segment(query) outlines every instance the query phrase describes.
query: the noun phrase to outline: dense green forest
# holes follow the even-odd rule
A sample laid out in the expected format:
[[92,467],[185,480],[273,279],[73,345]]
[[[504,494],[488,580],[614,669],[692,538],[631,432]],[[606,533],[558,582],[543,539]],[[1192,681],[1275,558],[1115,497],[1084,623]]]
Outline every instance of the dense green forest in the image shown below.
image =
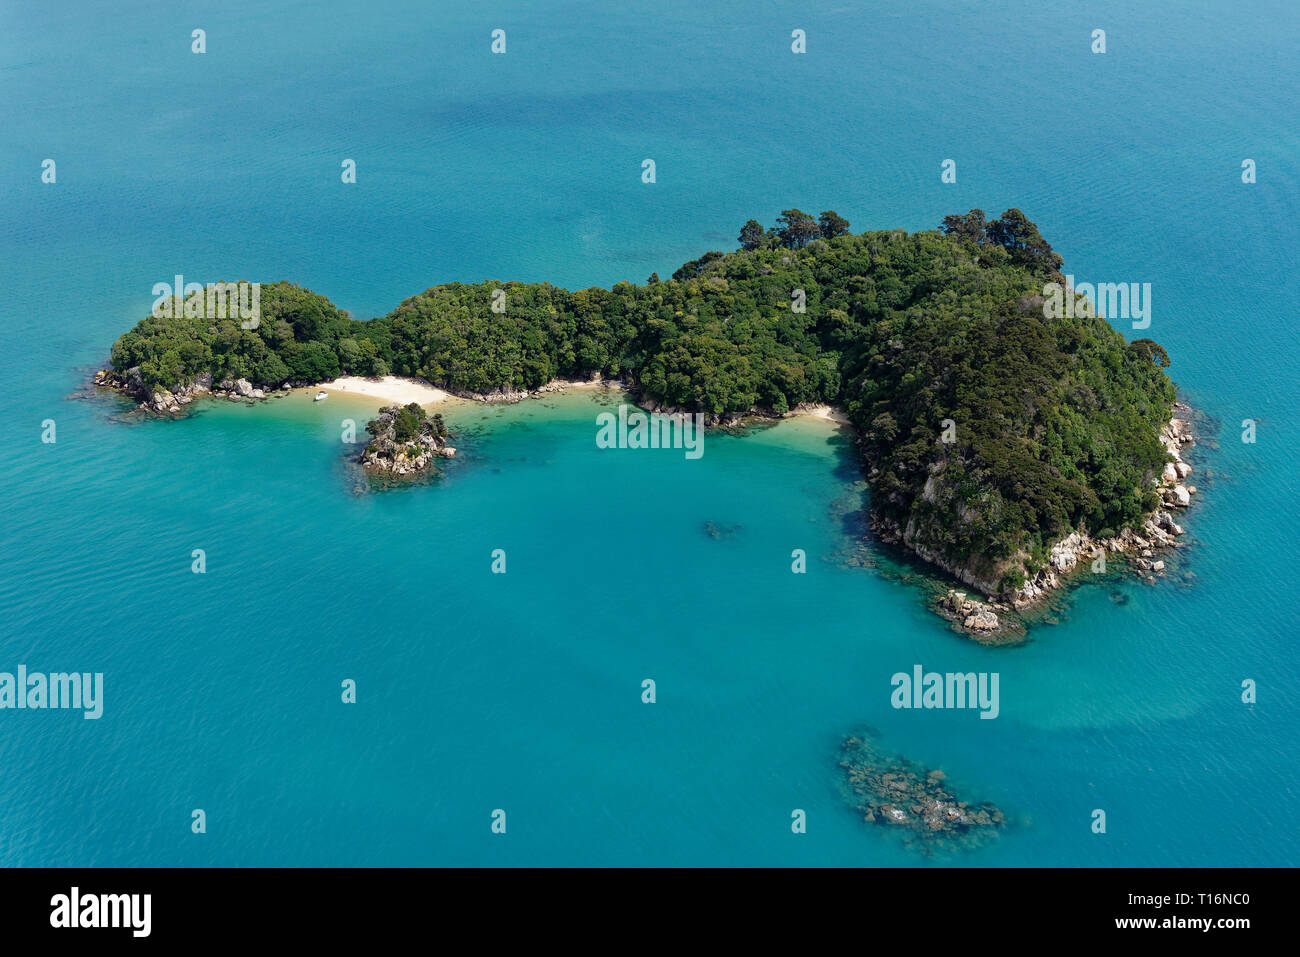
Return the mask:
[[861,432],[876,518],[900,530],[912,525],[914,541],[958,564],[975,560],[1009,565],[1003,584],[1012,587],[1045,558],[1045,545],[1076,528],[1104,534],[1135,524],[1158,504],[1151,483],[1167,458],[1157,438],[1174,398],[1165,351],[1148,339],[1129,343],[1101,317],[1045,318],[1043,284],[1063,281],[1060,258],[1018,209],[988,221],[981,210],[947,217],[938,231],[849,233],[849,223],[830,210],[816,217],[792,208],[769,229],[752,219],[742,227],[735,252],[709,251],[665,279],[572,291],[545,284],[494,282],[439,285],[407,300],[385,317],[356,322],[323,297],[288,283],[261,286],[261,324],[246,331],[234,320],[149,317],[116,341],[110,358],[117,371],[138,367],[147,388],[170,388],[208,372],[217,380],[245,377],[260,385],[322,382],[340,374],[417,376],[456,392],[529,389],[555,378],[620,378],[662,404],[720,416],[758,411],[781,414],[804,402],[842,406]]

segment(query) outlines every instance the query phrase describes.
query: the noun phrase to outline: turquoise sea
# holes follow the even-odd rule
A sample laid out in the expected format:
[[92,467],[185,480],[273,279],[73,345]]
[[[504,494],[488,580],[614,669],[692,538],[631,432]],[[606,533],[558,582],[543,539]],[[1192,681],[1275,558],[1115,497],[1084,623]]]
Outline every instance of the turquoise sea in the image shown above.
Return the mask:
[[[1294,423],[1300,420],[1300,352],[1292,319],[1300,184],[1299,12],[1291,0],[1117,3],[914,0],[880,3],[369,3],[7,3],[0,10],[0,411],[8,439],[0,491],[0,670],[104,672],[104,717],[92,722],[70,711],[0,711],[0,865],[1297,865],[1300,716],[1293,554],[1300,532]],[[379,493],[360,491],[340,429],[378,406],[362,398],[295,395],[256,407],[208,403],[182,422],[135,421],[121,401],[82,390],[115,338],[150,310],[152,284],[172,279],[296,280],[364,319],[439,281],[519,278],[577,288],[662,275],[787,207],[839,210],[857,229],[930,229],[952,211],[1024,209],[1081,281],[1152,282],[1151,328],[1174,360],[1170,371],[1202,418],[1187,547],[1157,586],[1119,578],[1084,586],[1020,648],[980,648],[927,611],[920,586],[843,560],[860,536],[864,493],[849,436],[822,421],[794,420],[741,437],[708,435],[703,456],[596,449],[595,416],[619,397],[585,391],[500,409],[456,404],[446,412],[462,452],[436,484]],[[987,847],[926,857],[859,819],[842,796],[839,742],[861,728],[1005,811],[1013,824]],[[890,675],[913,667],[1000,673],[1000,716],[890,708]],[[507,30],[506,55],[488,52],[494,28]],[[789,573],[794,548],[808,553],[807,575]],[[793,29],[807,31],[807,54],[790,53]],[[1107,53],[1090,53],[1093,29],[1106,29]],[[1242,159],[1256,160],[1258,182],[1241,183]],[[357,681],[357,704],[340,703],[345,678]],[[642,159],[656,160],[657,183],[641,183]],[[190,53],[194,28],[206,29],[206,54]],[[791,833],[794,808],[807,811],[807,834]],[[507,834],[490,832],[494,809],[507,811]],[[1256,443],[1241,442],[1243,419],[1258,420]],[[496,548],[507,552],[507,574],[490,573]],[[194,808],[206,811],[207,833],[190,832]],[[346,158],[357,161],[357,183],[339,181]],[[206,574],[191,573],[192,550],[206,551]],[[1092,810],[1106,810],[1107,833],[1092,833]],[[656,681],[657,703],[641,703],[644,678]],[[43,159],[56,160],[57,182],[41,182]],[[939,182],[950,157],[959,181]]]

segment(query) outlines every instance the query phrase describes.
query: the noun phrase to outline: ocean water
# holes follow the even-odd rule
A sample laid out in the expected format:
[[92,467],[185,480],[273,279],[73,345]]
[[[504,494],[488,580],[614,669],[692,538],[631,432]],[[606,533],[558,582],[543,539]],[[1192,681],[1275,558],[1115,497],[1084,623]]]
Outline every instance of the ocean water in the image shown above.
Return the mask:
[[[400,3],[196,4],[49,5],[13,0],[0,9],[0,414],[9,434],[0,494],[0,670],[104,672],[104,717],[90,722],[69,711],[0,711],[0,865],[749,864],[838,865],[1295,865],[1300,717],[1291,554],[1300,532],[1295,442],[1300,351],[1289,315],[1300,196],[1296,7],[1290,3],[1024,3],[788,4]],[[742,437],[708,436],[705,455],[596,450],[594,417],[619,397],[584,392],[503,408],[449,407],[461,455],[428,487],[362,492],[340,436],[345,418],[363,423],[376,404],[338,395],[315,405],[301,393],[256,407],[208,403],[182,422],[135,421],[121,401],[81,390],[115,337],[148,312],[154,282],[293,279],[366,318],[439,281],[509,278],[581,287],[663,274],[790,206],[836,209],[858,228],[932,228],[950,211],[1024,209],[1081,281],[1152,282],[1153,318],[1148,334],[1169,349],[1174,377],[1202,419],[1188,547],[1157,586],[1117,578],[1084,586],[1020,648],[987,649],[961,638],[925,609],[923,589],[877,569],[847,566],[865,500],[849,437],[824,422],[795,420]],[[1012,824],[989,846],[928,857],[858,820],[841,794],[840,741],[870,727],[888,749],[943,770],[967,798],[997,802]],[[913,667],[1000,674],[1000,715],[891,709],[889,676]],[[807,30],[808,54],[790,53],[792,29]],[[789,573],[794,548],[808,553],[807,575]],[[940,183],[940,162],[957,160],[958,183]],[[190,53],[192,29],[207,30],[207,54]],[[1093,28],[1107,30],[1107,53],[1088,51]],[[488,53],[496,27],[507,30],[507,54]],[[492,810],[507,811],[507,834],[490,833]],[[1258,183],[1241,183],[1242,159],[1257,161]],[[192,809],[207,812],[207,834],[191,834]],[[357,184],[339,182],[345,158],[357,161]],[[339,702],[345,678],[357,681],[357,704]],[[642,159],[656,160],[657,183],[640,182]],[[57,183],[40,182],[43,159],[57,161]],[[807,812],[807,834],[790,832],[794,808]],[[644,678],[656,680],[657,703],[640,702]],[[1257,420],[1257,442],[1241,442],[1243,419]],[[507,574],[490,573],[496,548],[507,552]],[[1107,811],[1107,834],[1089,829],[1096,808]],[[1244,679],[1257,682],[1258,702],[1241,702]]]

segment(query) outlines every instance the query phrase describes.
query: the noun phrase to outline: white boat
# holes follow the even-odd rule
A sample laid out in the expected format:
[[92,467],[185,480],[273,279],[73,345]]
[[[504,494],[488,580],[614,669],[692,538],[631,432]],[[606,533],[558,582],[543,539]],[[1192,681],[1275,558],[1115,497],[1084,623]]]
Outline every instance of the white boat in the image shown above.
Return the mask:
[[315,396],[314,401],[320,401],[327,398],[327,392],[321,391]]

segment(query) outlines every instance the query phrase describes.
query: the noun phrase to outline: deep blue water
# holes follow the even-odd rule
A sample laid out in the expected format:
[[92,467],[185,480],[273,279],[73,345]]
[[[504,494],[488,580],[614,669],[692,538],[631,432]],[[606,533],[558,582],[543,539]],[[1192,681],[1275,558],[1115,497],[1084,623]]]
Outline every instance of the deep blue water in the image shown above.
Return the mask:
[[[0,711],[0,864],[927,864],[927,859],[856,819],[839,793],[838,742],[870,726],[888,747],[944,771],[969,798],[995,800],[1015,823],[990,847],[939,858],[952,864],[1296,865],[1299,720],[1292,551],[1300,533],[1294,435],[1300,353],[1291,319],[1300,199],[1296,7],[1291,3],[1047,3],[731,4],[289,4],[41,4],[10,0],[0,12],[0,409],[9,439],[0,494],[0,669],[103,671],[106,712],[97,722],[66,711]],[[294,280],[366,318],[439,281],[509,278],[580,287],[662,275],[789,206],[836,209],[857,228],[932,228],[950,211],[1024,209],[1080,280],[1152,282],[1155,314],[1149,331],[1173,356],[1172,375],[1205,420],[1188,547],[1158,586],[1118,580],[1080,587],[1061,620],[1018,649],[982,649],[925,611],[921,589],[842,562],[863,496],[847,439],[819,422],[792,422],[743,438],[711,437],[702,458],[596,450],[594,415],[608,398],[579,395],[496,410],[450,410],[464,454],[434,487],[356,495],[339,422],[374,410],[359,398],[208,406],[181,423],[124,421],[117,401],[70,398],[118,335],[149,310],[152,284],[172,278]],[[891,709],[889,675],[918,663],[936,671],[998,671],[1002,714]],[[808,575],[789,574],[791,549],[808,551]],[[488,53],[495,27],[507,29],[507,55]],[[807,30],[808,54],[790,53],[791,29]],[[358,681],[358,704],[339,702],[342,679]],[[490,574],[492,549],[507,550],[508,574]],[[808,834],[791,834],[791,809],[807,810]],[[508,811],[507,835],[489,832],[493,809]],[[357,160],[357,184],[339,182],[342,159]],[[1095,27],[1107,30],[1107,54],[1088,52]],[[193,28],[207,30],[207,54],[189,52]],[[191,809],[207,811],[208,833],[191,834]],[[1107,810],[1108,833],[1090,832],[1092,809]],[[207,551],[207,574],[190,573],[193,548]],[[1258,419],[1258,442],[1240,441],[1244,418]],[[657,680],[657,704],[640,703],[645,677]],[[1245,157],[1258,162],[1258,183],[1240,182]],[[657,161],[657,183],[640,182],[642,159]],[[57,161],[57,184],[40,182],[44,158]],[[957,160],[958,183],[939,182],[946,158]],[[57,443],[40,442],[42,420],[56,420]],[[1258,703],[1240,701],[1245,678],[1258,682]]]

